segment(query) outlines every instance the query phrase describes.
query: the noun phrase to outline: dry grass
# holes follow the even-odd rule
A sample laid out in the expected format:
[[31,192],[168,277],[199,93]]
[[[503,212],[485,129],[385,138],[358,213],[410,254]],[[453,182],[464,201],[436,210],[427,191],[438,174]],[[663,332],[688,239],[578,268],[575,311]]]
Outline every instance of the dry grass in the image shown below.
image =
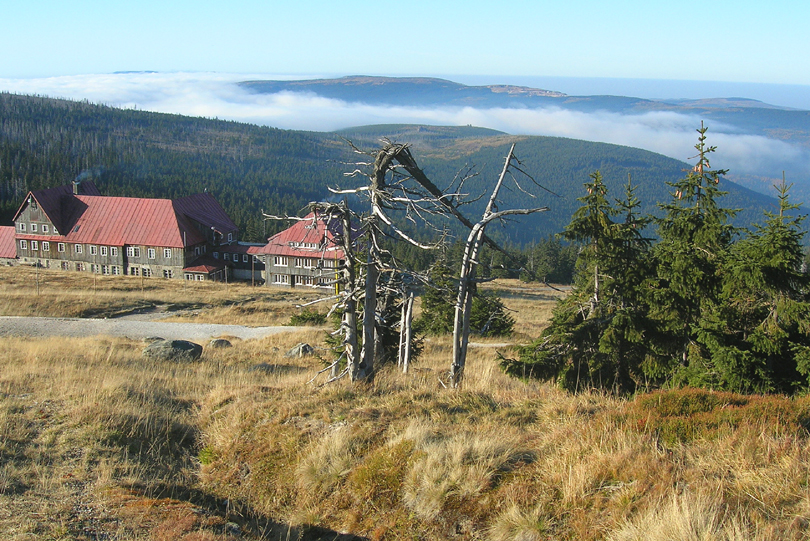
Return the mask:
[[294,304],[317,298],[320,294],[305,290],[290,291],[272,288],[254,287],[244,283],[192,282],[154,278],[95,276],[91,274],[25,267],[0,267],[0,316],[99,317],[114,317],[138,311],[155,311],[163,320],[239,324],[254,326],[270,326],[287,324],[291,316],[299,311]]
[[[450,392],[439,383],[450,362],[450,339],[436,337],[427,342],[422,356],[407,376],[385,366],[371,383],[340,381],[320,388],[306,383],[323,364],[318,358],[288,359],[282,353],[299,341],[322,345],[323,331],[276,335],[260,341],[236,341],[234,348],[206,351],[200,363],[174,364],[140,359],[142,344],[122,339],[0,339],[0,531],[9,539],[279,539],[335,539],[341,531],[376,539],[492,539],[497,541],[572,540],[797,540],[810,538],[810,398],[752,397],[690,390],[655,393],[628,400],[593,394],[573,396],[541,384],[508,378],[497,368],[492,347],[471,349],[463,390]],[[523,306],[517,316],[523,333],[534,337],[551,302],[539,289],[503,295],[508,306]],[[227,301],[229,289],[195,292]],[[495,283],[503,292],[520,284]]]

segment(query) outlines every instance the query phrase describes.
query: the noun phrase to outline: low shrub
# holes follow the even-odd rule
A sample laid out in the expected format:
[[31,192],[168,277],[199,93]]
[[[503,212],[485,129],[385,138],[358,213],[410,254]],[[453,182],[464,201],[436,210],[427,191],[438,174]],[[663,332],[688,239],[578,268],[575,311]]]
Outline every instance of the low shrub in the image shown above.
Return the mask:
[[326,322],[326,314],[307,308],[303,308],[299,314],[295,314],[290,317],[289,325],[292,326],[317,325],[324,325]]

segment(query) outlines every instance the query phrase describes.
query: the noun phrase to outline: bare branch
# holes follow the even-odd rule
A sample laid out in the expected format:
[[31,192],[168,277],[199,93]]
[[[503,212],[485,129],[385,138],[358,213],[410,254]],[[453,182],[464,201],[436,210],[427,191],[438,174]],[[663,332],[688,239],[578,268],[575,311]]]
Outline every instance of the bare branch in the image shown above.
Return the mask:
[[302,308],[323,302],[338,299],[342,297],[339,295],[335,295],[333,296],[321,298],[302,304],[297,304],[295,308]]

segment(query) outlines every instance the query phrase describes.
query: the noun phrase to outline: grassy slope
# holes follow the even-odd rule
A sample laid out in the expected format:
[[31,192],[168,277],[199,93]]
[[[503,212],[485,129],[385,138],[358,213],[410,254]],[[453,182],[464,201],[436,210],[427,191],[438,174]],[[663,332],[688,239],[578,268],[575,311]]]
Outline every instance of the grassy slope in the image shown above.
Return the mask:
[[[321,365],[317,358],[286,359],[282,353],[300,340],[320,344],[322,331],[276,336],[260,341],[236,342],[232,349],[206,351],[200,363],[180,365],[142,360],[139,343],[121,339],[0,339],[0,529],[8,539],[83,539],[109,535],[119,539],[277,539],[281,536],[334,539],[339,531],[376,539],[616,539],[806,539],[810,517],[810,438],[810,399],[742,396],[689,390],[640,395],[628,401],[597,395],[569,396],[546,385],[509,379],[497,369],[492,346],[472,349],[464,390],[452,393],[438,383],[451,352],[447,338],[428,340],[423,357],[408,376],[385,368],[370,385],[333,384],[320,388],[306,383]],[[520,332],[533,336],[552,300],[548,290],[520,291],[515,283],[500,283],[508,306],[516,309]],[[45,272],[39,296],[52,315],[63,309],[55,298],[89,289],[88,283],[49,288],[62,274]],[[247,287],[187,289],[183,299],[196,305],[217,305],[212,299],[256,294]],[[138,280],[98,281],[95,299],[126,282],[132,304],[142,296]],[[147,280],[153,294],[171,299],[173,282]],[[20,304],[36,290],[14,282]],[[261,361],[275,367],[267,372],[250,370]],[[0,268],[2,283],[11,282],[9,270]],[[233,312],[230,323],[244,316]]]

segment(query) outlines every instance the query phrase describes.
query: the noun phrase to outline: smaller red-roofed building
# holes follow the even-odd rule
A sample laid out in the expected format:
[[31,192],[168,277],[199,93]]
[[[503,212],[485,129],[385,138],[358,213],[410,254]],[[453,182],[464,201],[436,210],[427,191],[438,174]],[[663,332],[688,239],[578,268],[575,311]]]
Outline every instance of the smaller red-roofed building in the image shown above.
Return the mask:
[[123,275],[147,277],[182,278],[189,280],[227,280],[231,277],[250,279],[245,267],[260,272],[242,256],[250,247],[238,243],[238,228],[210,193],[195,194],[175,200],[102,196],[92,182],[76,183],[30,192],[14,217],[14,238],[16,259],[19,263],[108,275]]
[[254,254],[262,260],[265,269],[263,277],[267,286],[290,287],[334,288],[345,257],[339,241],[342,231],[342,226],[339,220],[335,218],[330,219],[311,213],[289,228],[269,238],[266,245],[254,250]]
[[0,265],[12,265],[16,263],[17,259],[15,239],[15,230],[14,226],[0,226]]

